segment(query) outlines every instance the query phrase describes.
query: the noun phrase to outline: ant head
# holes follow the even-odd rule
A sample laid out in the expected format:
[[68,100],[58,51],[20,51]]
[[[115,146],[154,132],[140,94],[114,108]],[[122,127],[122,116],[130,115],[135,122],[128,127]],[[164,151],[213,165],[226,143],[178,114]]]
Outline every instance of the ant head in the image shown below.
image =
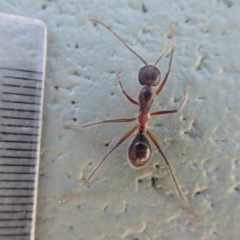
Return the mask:
[[161,76],[161,72],[160,71],[156,66],[152,65],[146,65],[141,68],[139,72],[139,83],[142,85],[146,85],[157,86],[160,81]]

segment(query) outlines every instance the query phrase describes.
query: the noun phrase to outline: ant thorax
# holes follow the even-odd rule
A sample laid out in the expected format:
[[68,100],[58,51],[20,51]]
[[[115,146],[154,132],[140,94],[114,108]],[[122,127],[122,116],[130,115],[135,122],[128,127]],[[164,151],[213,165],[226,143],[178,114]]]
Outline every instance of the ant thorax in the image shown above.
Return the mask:
[[139,99],[139,103],[140,107],[139,110],[141,114],[147,114],[149,113],[153,102],[155,98],[155,93],[151,85],[145,85],[141,91],[138,98]]

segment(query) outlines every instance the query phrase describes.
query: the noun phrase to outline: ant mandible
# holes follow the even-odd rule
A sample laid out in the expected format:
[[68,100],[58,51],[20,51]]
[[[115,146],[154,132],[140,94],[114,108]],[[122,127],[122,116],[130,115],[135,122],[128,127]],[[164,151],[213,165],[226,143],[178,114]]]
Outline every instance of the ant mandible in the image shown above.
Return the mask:
[[[133,118],[115,119],[91,123],[82,126],[74,125],[64,125],[64,128],[72,128],[81,129],[108,123],[119,123],[137,121],[134,127],[123,136],[111,150],[106,153],[106,154],[84,182],[68,197],[59,200],[60,203],[64,203],[72,199],[89,181],[94,175],[109,155],[124,141],[138,129],[138,132],[131,144],[128,151],[128,159],[131,166],[138,169],[145,166],[150,161],[152,153],[150,142],[144,134],[145,131],[154,144],[165,161],[172,177],[178,192],[181,198],[193,216],[194,216],[199,223],[201,221],[184,197],[170,165],[165,155],[153,134],[150,132],[147,126],[148,119],[152,116],[174,113],[181,111],[187,100],[187,91],[191,83],[189,82],[184,89],[184,97],[177,108],[172,110],[163,110],[149,113],[154,100],[162,91],[168,79],[172,64],[174,49],[174,35],[172,38],[172,42],[161,54],[156,61],[154,65],[148,63],[138,54],[123,40],[110,28],[102,22],[96,19],[88,19],[96,24],[100,24],[115,35],[123,44],[145,64],[139,71],[139,83],[144,86],[139,95],[137,101],[130,97],[124,89],[121,82],[122,80],[120,75],[118,72],[117,75],[118,81],[121,91],[132,104],[139,106],[139,111],[137,116]],[[170,58],[167,72],[164,79],[155,92],[152,88],[159,84],[161,77],[161,72],[156,66],[162,57],[170,50]]]

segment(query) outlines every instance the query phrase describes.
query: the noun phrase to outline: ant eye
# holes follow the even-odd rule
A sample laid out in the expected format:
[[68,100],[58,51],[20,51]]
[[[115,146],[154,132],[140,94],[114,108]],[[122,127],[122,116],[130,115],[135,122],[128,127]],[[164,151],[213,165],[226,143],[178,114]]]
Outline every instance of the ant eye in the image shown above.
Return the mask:
[[161,74],[159,69],[153,65],[146,65],[141,68],[139,72],[139,81],[141,85],[146,85],[157,86],[160,81]]

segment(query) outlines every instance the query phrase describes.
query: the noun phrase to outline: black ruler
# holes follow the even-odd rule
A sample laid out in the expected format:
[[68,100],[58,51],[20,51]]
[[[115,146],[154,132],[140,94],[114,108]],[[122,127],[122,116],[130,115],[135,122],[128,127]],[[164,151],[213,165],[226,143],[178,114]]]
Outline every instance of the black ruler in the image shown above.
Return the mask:
[[44,24],[40,21],[16,16],[0,14],[0,239],[17,239],[21,240],[30,239],[34,239],[36,209],[37,189],[40,147],[42,116],[43,90],[44,84],[45,59],[46,47],[46,30]]

